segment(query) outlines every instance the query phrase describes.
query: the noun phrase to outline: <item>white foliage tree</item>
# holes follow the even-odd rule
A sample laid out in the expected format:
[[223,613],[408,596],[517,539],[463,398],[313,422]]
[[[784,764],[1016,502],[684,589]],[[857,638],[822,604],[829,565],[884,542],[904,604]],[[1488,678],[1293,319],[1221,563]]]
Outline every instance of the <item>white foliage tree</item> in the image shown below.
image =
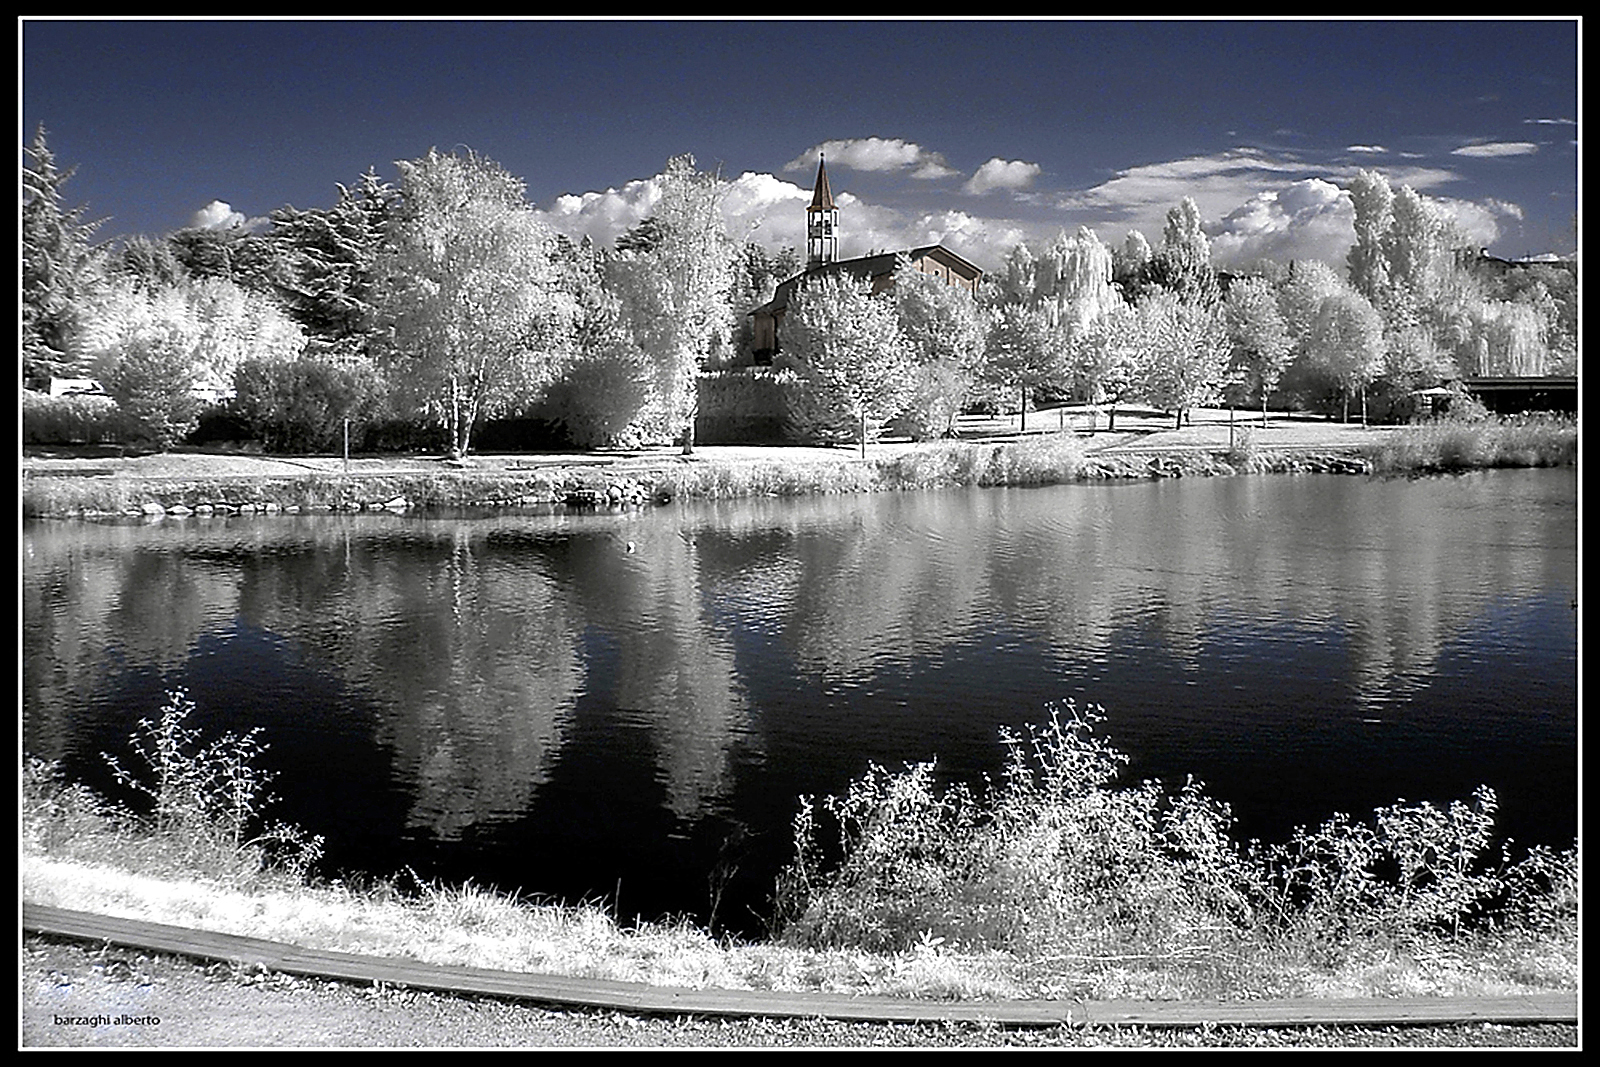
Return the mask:
[[652,364],[654,418],[658,431],[681,437],[685,452],[692,450],[698,374],[717,350],[731,350],[734,324],[731,298],[737,249],[726,235],[721,209],[726,186],[718,175],[697,170],[693,155],[683,155],[670,160],[661,178],[661,192],[641,247],[623,250],[607,268],[607,281],[620,300],[636,342]]
[[78,358],[90,366],[119,406],[141,424],[159,447],[170,447],[191,430],[207,396],[216,397],[228,391],[236,368],[247,359],[291,360],[305,348],[305,332],[265,295],[247,292],[223,278],[184,279],[172,285],[145,287],[132,278],[114,277],[87,309],[71,345]]
[[898,413],[911,396],[914,365],[906,350],[892,296],[871,294],[867,287],[837,273],[815,279],[797,288],[784,318],[785,350],[826,397],[830,398],[857,424],[861,451],[864,458],[871,424],[879,424]]
[[1348,289],[1325,298],[1318,307],[1307,341],[1308,356],[1342,386],[1345,405],[1344,416],[1347,420],[1349,399],[1353,393],[1361,396],[1365,422],[1365,389],[1382,371],[1384,364],[1384,335],[1381,317],[1366,298],[1353,290]]
[[1108,429],[1114,430],[1117,405],[1130,396],[1139,385],[1139,371],[1144,345],[1139,312],[1134,306],[1123,304],[1095,321],[1079,336],[1072,349],[1074,377],[1086,399],[1096,405],[1106,404],[1110,406]]
[[1026,412],[1030,394],[1044,387],[1062,387],[1070,383],[1072,372],[1072,353],[1066,332],[1052,323],[1051,315],[1037,304],[1006,304],[992,311],[986,345],[985,372],[990,381],[999,386],[1018,390],[1021,411],[1021,429],[1026,429]]
[[1389,299],[1392,287],[1387,242],[1394,220],[1394,195],[1387,180],[1380,172],[1362,170],[1351,183],[1349,190],[1354,210],[1355,240],[1347,256],[1350,284],[1376,307],[1383,308]]
[[399,205],[388,248],[380,260],[379,320],[388,331],[389,361],[423,406],[438,417],[447,429],[451,455],[459,460],[469,452],[474,429],[482,417],[537,392],[553,375],[550,334],[559,331],[561,303],[555,290],[551,235],[526,202],[522,183],[494,163],[473,153],[444,155],[432,149],[424,158],[400,162]]
[[1204,231],[1202,216],[1193,198],[1185,197],[1181,203],[1168,210],[1161,249],[1152,259],[1151,266],[1155,283],[1191,303],[1214,304],[1220,296],[1216,275],[1210,261],[1210,241]]
[[1047,309],[1053,324],[1072,337],[1117,308],[1124,302],[1113,282],[1113,255],[1092,230],[1082,226],[1070,237],[1063,229],[1040,259],[1036,285],[1036,298]]
[[1268,396],[1286,369],[1292,348],[1292,339],[1278,306],[1276,293],[1264,278],[1243,278],[1234,282],[1224,297],[1223,310],[1232,349],[1230,363],[1240,379],[1252,385],[1259,398],[1264,425]]
[[955,421],[983,366],[985,332],[982,312],[973,296],[965,289],[919,271],[903,260],[897,267],[894,297],[901,332],[912,368],[912,390],[903,418],[913,438],[943,436],[953,431]]
[[1137,306],[1142,348],[1141,378],[1144,395],[1153,405],[1175,413],[1176,426],[1181,426],[1188,409],[1215,401],[1222,383],[1232,346],[1219,309],[1186,301],[1171,292],[1158,292],[1148,297]]

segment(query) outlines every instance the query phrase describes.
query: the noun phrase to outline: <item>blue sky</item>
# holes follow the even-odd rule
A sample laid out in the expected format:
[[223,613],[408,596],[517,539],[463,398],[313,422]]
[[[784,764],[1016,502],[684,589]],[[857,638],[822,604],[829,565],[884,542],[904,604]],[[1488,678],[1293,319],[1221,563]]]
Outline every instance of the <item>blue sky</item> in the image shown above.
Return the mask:
[[1477,21],[717,21],[60,21],[19,19],[21,143],[43,122],[60,164],[77,168],[66,195],[106,221],[101,235],[162,234],[197,221],[256,225],[277,206],[322,207],[369,168],[393,180],[396,160],[466,145],[526,181],[528,198],[557,230],[607,241],[648,212],[657,176],[669,157],[688,152],[731,182],[725,210],[730,231],[771,245],[798,244],[819,150],[841,208],[842,255],[942,242],[991,270],[1019,239],[1037,243],[1084,224],[1115,245],[1134,228],[1158,244],[1165,211],[1187,195],[1199,203],[1219,264],[1320,256],[1340,263],[1351,239],[1349,202],[1340,187],[1364,167],[1441,201],[1475,240],[1504,256],[1573,251],[1577,240],[1579,20]]

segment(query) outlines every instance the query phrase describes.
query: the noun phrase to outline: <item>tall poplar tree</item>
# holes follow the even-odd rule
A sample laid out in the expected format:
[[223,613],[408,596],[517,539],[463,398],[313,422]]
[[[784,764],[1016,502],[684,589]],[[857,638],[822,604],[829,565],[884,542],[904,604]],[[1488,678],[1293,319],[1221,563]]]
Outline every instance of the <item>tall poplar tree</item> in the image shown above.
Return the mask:
[[717,174],[698,171],[692,154],[672,158],[660,178],[661,194],[652,216],[619,245],[619,254],[607,266],[607,280],[620,300],[638,346],[652,363],[653,403],[658,429],[680,439],[685,452],[692,451],[698,375],[716,349],[731,350],[733,331],[731,296],[736,249],[727,237],[720,212],[726,185]]

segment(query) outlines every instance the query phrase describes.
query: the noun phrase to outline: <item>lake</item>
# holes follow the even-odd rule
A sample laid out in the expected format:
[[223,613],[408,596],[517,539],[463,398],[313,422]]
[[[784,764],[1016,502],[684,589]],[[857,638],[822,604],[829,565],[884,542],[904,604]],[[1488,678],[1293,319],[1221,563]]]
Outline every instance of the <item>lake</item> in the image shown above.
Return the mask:
[[681,503],[642,511],[214,517],[127,523],[25,523],[22,532],[22,734],[26,752],[62,761],[68,775],[115,793],[100,752],[126,753],[129,731],[184,686],[207,732],[262,726],[281,817],[327,836],[330,871],[463,881],[571,900],[604,900],[622,916],[707,915],[713,884],[726,884],[719,922],[755,932],[801,796],[839,792],[872,761],[891,767],[937,757],[944,775],[975,782],[1001,768],[1000,730],[1042,720],[1053,700],[1104,707],[1103,735],[1132,758],[1127,775],[1180,785],[1191,774],[1235,811],[1240,838],[1283,841],[1294,827],[1399,801],[1467,799],[1480,782],[1500,792],[1502,828],[1520,844],[1570,845],[1577,828],[1577,475],[1565,468],[1390,480],[1331,475],[1221,477],[1053,487]]

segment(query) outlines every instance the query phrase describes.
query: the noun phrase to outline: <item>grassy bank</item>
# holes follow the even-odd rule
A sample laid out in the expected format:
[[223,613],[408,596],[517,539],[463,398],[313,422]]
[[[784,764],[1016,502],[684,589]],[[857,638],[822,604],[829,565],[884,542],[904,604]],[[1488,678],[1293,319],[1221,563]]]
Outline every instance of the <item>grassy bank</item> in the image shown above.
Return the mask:
[[185,724],[190,705],[177,693],[135,736],[123,780],[148,802],[141,816],[61,779],[49,765],[29,764],[23,780],[22,885],[26,901],[337,950],[469,966],[693,986],[953,997],[1216,998],[1504,993],[1575,988],[1578,974],[1577,856],[1538,850],[1514,864],[1494,853],[1492,793],[1444,808],[1395,806],[1362,823],[1341,817],[1277,847],[1233,841],[1228,813],[1193,784],[1178,792],[1116,781],[1123,757],[1092,732],[1094,717],[1057,713],[1027,737],[1005,739],[1011,760],[1003,782],[986,794],[936,787],[931,766],[873,771],[840,797],[799,801],[793,861],[776,885],[772,938],[737,944],[680,921],[623,927],[602,905],[544,905],[481,889],[422,884],[404,870],[389,881],[359,885],[312,875],[320,841],[264,819],[268,781],[252,768],[256,735],[202,742]]
[[[20,499],[23,517],[76,517],[253,512],[309,512],[390,508],[394,510],[561,505],[633,507],[678,498],[725,498],[1060,484],[1085,481],[1275,473],[1424,474],[1488,468],[1576,465],[1577,421],[1553,416],[1426,424],[1387,430],[1378,442],[1334,447],[1268,447],[1253,429],[1241,426],[1232,447],[1096,448],[1097,439],[1055,432],[995,441],[951,441],[873,450],[865,460],[846,450],[831,454],[775,447],[731,460],[701,453],[689,460],[670,455],[603,466],[554,463],[528,468],[503,460],[462,467],[400,459],[389,469],[378,459],[348,473],[329,469],[265,476],[212,475],[140,477],[85,463],[38,471],[25,466]],[[171,469],[182,473],[187,457],[173,457]]]
[[1495,468],[1576,466],[1578,455],[1577,420],[1547,416],[1530,416],[1459,422],[1444,420],[1408,427],[1381,445],[1373,447],[1365,454],[1375,474],[1421,474]]
[[649,499],[649,487],[633,479],[604,479],[590,471],[543,471],[443,469],[349,474],[317,472],[291,476],[243,477],[145,478],[122,476],[32,476],[23,481],[21,506],[23,517],[90,517],[134,514],[175,515],[264,512],[306,513],[386,509],[395,510],[533,506],[563,503],[576,494],[589,494],[591,499],[613,499],[606,494],[616,485],[615,501],[639,504]]

